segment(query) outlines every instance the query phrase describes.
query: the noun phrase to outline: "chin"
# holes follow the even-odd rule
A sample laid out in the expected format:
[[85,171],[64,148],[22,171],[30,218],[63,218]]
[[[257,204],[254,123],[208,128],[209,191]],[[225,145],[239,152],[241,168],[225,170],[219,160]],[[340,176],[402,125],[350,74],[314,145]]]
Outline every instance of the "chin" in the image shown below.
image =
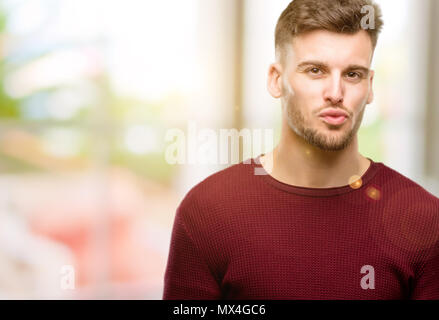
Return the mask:
[[327,151],[339,151],[347,148],[352,140],[352,132],[347,132],[344,129],[343,132],[333,133],[327,131],[325,132],[307,132],[305,135],[307,142],[322,150]]

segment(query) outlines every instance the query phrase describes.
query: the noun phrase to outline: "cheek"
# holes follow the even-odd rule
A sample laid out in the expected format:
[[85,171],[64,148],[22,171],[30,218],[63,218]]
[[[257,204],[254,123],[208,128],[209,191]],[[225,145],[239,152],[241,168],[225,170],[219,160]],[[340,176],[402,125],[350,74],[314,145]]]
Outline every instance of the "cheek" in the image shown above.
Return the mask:
[[303,82],[298,84],[292,83],[291,88],[294,93],[292,100],[296,108],[300,109],[301,113],[306,117],[311,116],[312,112],[320,108],[322,104],[322,90],[321,85],[315,81],[304,84]]
[[323,82],[321,81],[311,81],[308,79],[302,77],[298,79],[294,79],[291,84],[291,86],[295,92],[303,98],[312,99],[316,98],[317,97],[321,97],[323,89]]
[[367,85],[363,85],[365,86],[360,86],[353,88],[349,88],[351,89],[347,91],[348,93],[345,97],[345,107],[346,107],[351,110],[355,113],[360,113],[363,108],[366,104],[368,99],[369,93],[369,89]]

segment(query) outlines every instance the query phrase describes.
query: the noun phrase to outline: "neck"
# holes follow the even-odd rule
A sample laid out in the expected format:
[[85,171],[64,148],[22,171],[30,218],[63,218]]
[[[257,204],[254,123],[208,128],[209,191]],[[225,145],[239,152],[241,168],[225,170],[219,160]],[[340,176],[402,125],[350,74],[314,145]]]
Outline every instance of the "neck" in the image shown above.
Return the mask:
[[261,160],[263,167],[272,169],[269,172],[274,178],[284,183],[297,186],[315,188],[327,188],[343,186],[347,185],[352,182],[353,177],[357,176],[361,177],[366,172],[370,165],[370,161],[361,155],[358,151],[358,140],[356,135],[345,149],[337,151],[326,151],[309,144],[291,130],[283,128],[280,142],[273,151],[266,154]]

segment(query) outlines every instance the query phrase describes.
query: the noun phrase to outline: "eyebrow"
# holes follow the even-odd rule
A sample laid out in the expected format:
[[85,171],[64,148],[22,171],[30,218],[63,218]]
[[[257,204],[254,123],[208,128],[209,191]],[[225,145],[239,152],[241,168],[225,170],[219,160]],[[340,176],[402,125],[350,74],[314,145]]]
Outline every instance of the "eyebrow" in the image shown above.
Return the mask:
[[[300,69],[302,69],[307,66],[313,66],[318,67],[322,69],[329,69],[329,68],[325,63],[318,61],[303,61],[305,62],[301,62],[297,67],[298,71]],[[344,69],[344,71],[351,70],[360,70],[366,73],[367,75],[370,71],[370,69],[361,65],[353,64],[349,65]]]

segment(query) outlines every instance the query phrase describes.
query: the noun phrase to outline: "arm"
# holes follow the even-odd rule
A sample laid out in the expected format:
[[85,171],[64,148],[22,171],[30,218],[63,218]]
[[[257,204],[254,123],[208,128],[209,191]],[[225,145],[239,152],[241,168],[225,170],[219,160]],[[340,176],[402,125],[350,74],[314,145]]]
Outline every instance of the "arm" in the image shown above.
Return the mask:
[[197,247],[187,229],[183,218],[185,206],[180,205],[177,211],[174,223],[168,260],[165,274],[163,300],[183,300],[187,299],[200,300],[221,299],[221,292],[218,283],[212,274],[202,254]]
[[439,300],[439,244],[438,242],[431,252],[428,259],[427,259],[419,273],[415,279],[414,288],[411,299],[418,300]]

